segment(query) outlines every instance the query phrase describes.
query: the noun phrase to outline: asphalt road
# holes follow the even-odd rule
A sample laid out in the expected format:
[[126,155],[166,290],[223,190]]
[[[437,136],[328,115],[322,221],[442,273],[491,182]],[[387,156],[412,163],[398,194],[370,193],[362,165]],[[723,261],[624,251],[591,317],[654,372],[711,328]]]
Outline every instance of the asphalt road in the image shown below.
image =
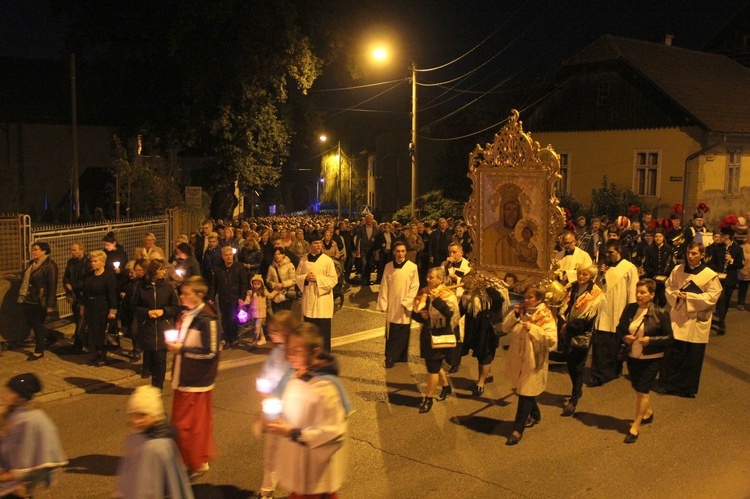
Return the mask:
[[[695,400],[652,394],[655,423],[642,429],[640,438],[633,446],[622,443],[633,415],[635,397],[626,378],[592,389],[586,389],[574,418],[560,418],[560,406],[571,385],[562,365],[553,365],[546,393],[539,398],[542,408],[542,423],[526,432],[519,446],[504,446],[515,412],[516,400],[504,375],[504,352],[500,349],[493,365],[496,381],[488,385],[482,398],[470,396],[477,370],[474,358],[465,358],[460,372],[451,376],[455,393],[444,402],[436,402],[432,412],[420,416],[416,408],[424,391],[425,370],[418,358],[418,343],[413,329],[410,362],[386,371],[382,366],[383,341],[380,337],[333,347],[342,364],[342,378],[357,408],[350,421],[350,465],[342,496],[361,498],[411,498],[618,497],[750,498],[750,417],[750,312],[730,311],[728,335],[710,338],[700,393]],[[126,386],[46,404],[45,408],[61,428],[63,442],[71,462],[54,488],[35,497],[108,497],[114,486],[117,460],[127,433],[124,405],[131,388]],[[260,404],[253,386],[263,355],[249,364],[220,372],[215,395],[215,435],[219,454],[208,473],[193,485],[197,497],[252,498],[261,480],[261,445],[249,429]],[[334,337],[382,326],[382,316],[370,310],[372,296],[361,290],[334,318]],[[171,389],[164,390],[168,409],[171,403]]]

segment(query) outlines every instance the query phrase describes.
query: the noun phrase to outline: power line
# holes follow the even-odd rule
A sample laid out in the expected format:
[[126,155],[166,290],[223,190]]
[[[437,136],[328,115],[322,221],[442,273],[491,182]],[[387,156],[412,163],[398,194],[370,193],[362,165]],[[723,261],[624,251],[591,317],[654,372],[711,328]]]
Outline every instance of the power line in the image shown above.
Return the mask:
[[338,91],[351,90],[371,87],[393,83],[398,82],[405,81],[405,77],[401,79],[399,79],[361,85],[344,87],[325,89],[310,89],[309,92],[327,92]]
[[355,110],[359,106],[368,102],[389,92],[397,87],[406,81],[405,79],[403,80],[398,80],[398,83],[379,93],[352,106],[348,108],[338,111],[327,116],[330,117],[335,116],[342,113]]
[[[505,118],[505,119],[499,122],[477,131],[461,136],[446,138],[434,138],[426,136],[420,135],[420,138],[427,140],[439,142],[446,141],[450,141],[459,140],[474,136],[484,132],[507,122],[509,118]],[[520,110],[519,113],[521,113],[542,100],[554,92],[555,88],[549,92],[533,102]]]

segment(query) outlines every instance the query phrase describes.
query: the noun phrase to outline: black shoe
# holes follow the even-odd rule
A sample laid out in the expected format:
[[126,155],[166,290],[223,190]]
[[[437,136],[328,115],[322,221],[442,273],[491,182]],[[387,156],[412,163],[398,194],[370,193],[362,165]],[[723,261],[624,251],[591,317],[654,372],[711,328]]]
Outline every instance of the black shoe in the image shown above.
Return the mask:
[[386,369],[390,369],[394,367],[395,366],[395,362],[391,360],[387,359],[386,358],[384,365]]
[[44,357],[44,353],[35,353],[37,352],[34,353],[29,355],[27,359],[27,361],[35,361],[40,359]]
[[89,364],[93,366],[94,365],[95,365],[98,360],[100,356],[97,352],[96,354],[92,354],[89,358]]
[[565,417],[569,417],[573,415],[575,413],[576,409],[576,405],[571,403],[567,403],[562,412],[561,416]]
[[634,443],[638,440],[639,434],[633,434],[628,431],[628,433],[624,440],[624,443],[629,444]]
[[135,363],[141,360],[141,354],[138,352],[131,352],[129,356],[130,360],[131,363]]
[[652,414],[647,418],[643,418],[641,422],[641,425],[645,425],[653,423],[654,419],[654,414],[652,411]]
[[526,429],[527,428],[530,428],[540,423],[540,419],[536,419],[530,416],[529,416],[525,424]]
[[447,372],[451,374],[457,373],[459,371],[460,367],[460,365],[456,365],[450,367]]
[[725,328],[720,326],[717,332],[718,337],[719,336],[722,336],[726,334],[726,332]]
[[516,445],[520,442],[522,438],[522,434],[521,434],[517,436],[512,434],[508,439],[505,445],[508,446],[512,446]]
[[141,372],[141,377],[142,379],[146,379],[151,377],[151,372],[147,370],[143,369]]
[[442,387],[440,395],[436,398],[439,401],[444,401],[447,397],[448,395],[452,393],[452,389],[451,385],[447,385],[447,386]]
[[[507,351],[509,349],[509,345],[504,345],[502,348],[502,349]],[[514,445],[516,444],[511,444]]]
[[475,386],[473,389],[473,395],[475,396],[479,396],[483,395],[484,391],[484,386],[475,385]]
[[423,401],[421,405],[419,407],[419,413],[426,413],[430,411],[432,407],[433,403],[433,398],[429,397],[426,397]]
[[99,358],[94,364],[95,367],[102,367],[106,365],[107,365],[107,360],[106,356],[100,356]]
[[488,384],[494,382],[494,375],[489,375],[491,376],[487,376],[485,380],[485,384]]

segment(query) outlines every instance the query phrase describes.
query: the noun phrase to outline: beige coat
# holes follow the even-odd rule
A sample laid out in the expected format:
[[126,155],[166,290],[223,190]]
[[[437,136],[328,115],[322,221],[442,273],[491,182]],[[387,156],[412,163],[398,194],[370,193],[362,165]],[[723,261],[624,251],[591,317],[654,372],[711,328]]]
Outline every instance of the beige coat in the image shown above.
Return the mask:
[[557,343],[557,330],[554,316],[544,304],[540,304],[533,315],[524,314],[518,318],[513,310],[505,318],[502,325],[502,331],[510,335],[510,345],[508,351],[508,376],[519,395],[528,396],[537,396],[545,390],[548,375],[549,357],[549,351],[555,348]]

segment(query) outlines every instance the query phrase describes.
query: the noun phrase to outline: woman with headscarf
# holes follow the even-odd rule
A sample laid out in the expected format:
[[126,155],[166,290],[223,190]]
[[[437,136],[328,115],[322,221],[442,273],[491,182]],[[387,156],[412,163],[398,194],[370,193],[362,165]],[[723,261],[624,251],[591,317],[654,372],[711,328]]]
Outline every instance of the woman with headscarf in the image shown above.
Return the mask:
[[34,353],[30,354],[27,360],[34,361],[43,357],[49,333],[45,326],[46,316],[54,312],[57,300],[56,296],[58,280],[58,265],[50,258],[51,248],[47,242],[38,242],[33,244],[31,248],[32,258],[24,272],[23,278],[19,292],[18,303],[22,304],[26,323],[34,330],[35,344]]
[[43,482],[49,486],[54,482],[54,470],[69,464],[62,448],[57,427],[47,414],[32,402],[34,395],[42,390],[40,380],[32,373],[23,373],[15,376],[8,381],[3,397],[5,405],[0,421],[0,495],[13,494],[13,497],[31,497],[36,486]]

